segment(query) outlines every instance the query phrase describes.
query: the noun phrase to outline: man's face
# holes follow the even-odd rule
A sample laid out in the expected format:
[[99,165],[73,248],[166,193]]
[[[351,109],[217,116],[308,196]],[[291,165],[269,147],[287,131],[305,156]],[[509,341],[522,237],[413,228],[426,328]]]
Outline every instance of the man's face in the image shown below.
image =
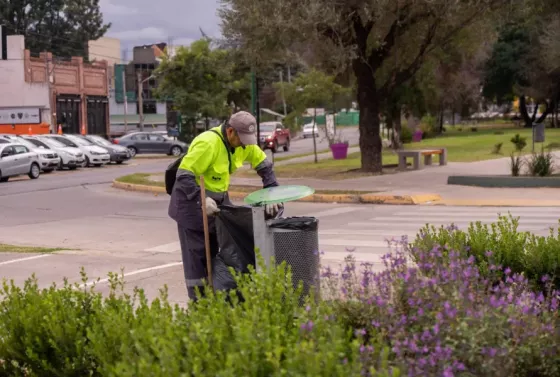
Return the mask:
[[240,147],[243,146],[236,131],[236,130],[231,127],[226,128],[226,132],[229,144],[234,148]]

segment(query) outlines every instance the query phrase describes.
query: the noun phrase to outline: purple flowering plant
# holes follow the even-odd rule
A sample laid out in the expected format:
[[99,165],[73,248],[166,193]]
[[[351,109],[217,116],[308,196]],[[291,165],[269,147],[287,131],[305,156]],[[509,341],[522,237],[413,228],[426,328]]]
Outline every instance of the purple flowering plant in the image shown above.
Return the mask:
[[508,278],[500,269],[491,269],[491,265],[498,265],[505,266],[511,269],[513,273],[524,274],[535,291],[547,290],[542,278],[548,279],[556,288],[560,290],[560,228],[555,231],[551,228],[549,235],[545,237],[519,230],[519,219],[510,215],[499,215],[497,222],[488,225],[477,222],[471,223],[467,230],[461,230],[453,225],[437,228],[432,225],[427,225],[420,230],[415,240],[410,244],[406,246],[411,256],[417,259],[417,251],[423,252],[431,250],[436,247],[440,247],[444,258],[448,259],[447,253],[452,250],[467,258],[472,255],[480,273],[486,277],[495,279],[499,281]]
[[366,351],[371,344],[385,343],[391,348],[390,364],[409,376],[560,376],[560,339],[558,310],[559,292],[549,285],[546,294],[531,289],[528,279],[509,268],[495,264],[490,253],[486,257],[489,263],[483,275],[474,256],[439,246],[426,250],[419,248],[411,249],[407,238],[390,244],[392,251],[383,257],[384,270],[380,271],[370,264],[357,265],[352,255],[347,257],[343,268],[339,273],[327,268],[323,273],[322,297],[332,304],[337,317],[353,330],[362,343],[362,349]]

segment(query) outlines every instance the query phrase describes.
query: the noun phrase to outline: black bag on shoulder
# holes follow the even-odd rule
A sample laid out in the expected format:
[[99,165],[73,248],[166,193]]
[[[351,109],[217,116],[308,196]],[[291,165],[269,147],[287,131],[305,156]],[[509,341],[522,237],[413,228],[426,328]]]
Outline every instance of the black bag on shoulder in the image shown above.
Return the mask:
[[181,156],[170,164],[168,166],[165,172],[165,185],[166,191],[168,195],[171,195],[172,193],[176,178],[176,176],[178,169],[185,154],[182,154]]

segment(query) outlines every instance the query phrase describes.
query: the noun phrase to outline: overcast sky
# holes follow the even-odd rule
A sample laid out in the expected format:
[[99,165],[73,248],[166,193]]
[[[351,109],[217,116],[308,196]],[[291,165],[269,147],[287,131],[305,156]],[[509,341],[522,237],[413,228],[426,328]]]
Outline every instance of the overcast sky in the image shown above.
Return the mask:
[[101,8],[105,22],[111,22],[112,25],[106,36],[121,39],[121,49],[126,51],[127,60],[132,58],[132,47],[139,45],[163,42],[170,43],[173,45],[187,44],[201,37],[200,28],[210,36],[220,36],[219,18],[216,14],[219,4],[219,0],[100,0]]

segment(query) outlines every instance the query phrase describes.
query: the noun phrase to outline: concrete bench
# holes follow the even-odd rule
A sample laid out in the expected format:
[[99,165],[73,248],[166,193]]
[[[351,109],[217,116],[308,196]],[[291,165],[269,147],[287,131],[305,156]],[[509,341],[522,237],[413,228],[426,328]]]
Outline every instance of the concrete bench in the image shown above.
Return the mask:
[[424,165],[432,165],[432,159],[433,155],[439,155],[439,165],[447,165],[447,152],[446,148],[435,148],[437,149],[421,150],[401,150],[397,151],[398,161],[399,170],[406,170],[407,166],[407,158],[413,158],[413,170],[417,170],[422,169],[423,166],[420,164],[420,160],[421,156],[424,156]]

